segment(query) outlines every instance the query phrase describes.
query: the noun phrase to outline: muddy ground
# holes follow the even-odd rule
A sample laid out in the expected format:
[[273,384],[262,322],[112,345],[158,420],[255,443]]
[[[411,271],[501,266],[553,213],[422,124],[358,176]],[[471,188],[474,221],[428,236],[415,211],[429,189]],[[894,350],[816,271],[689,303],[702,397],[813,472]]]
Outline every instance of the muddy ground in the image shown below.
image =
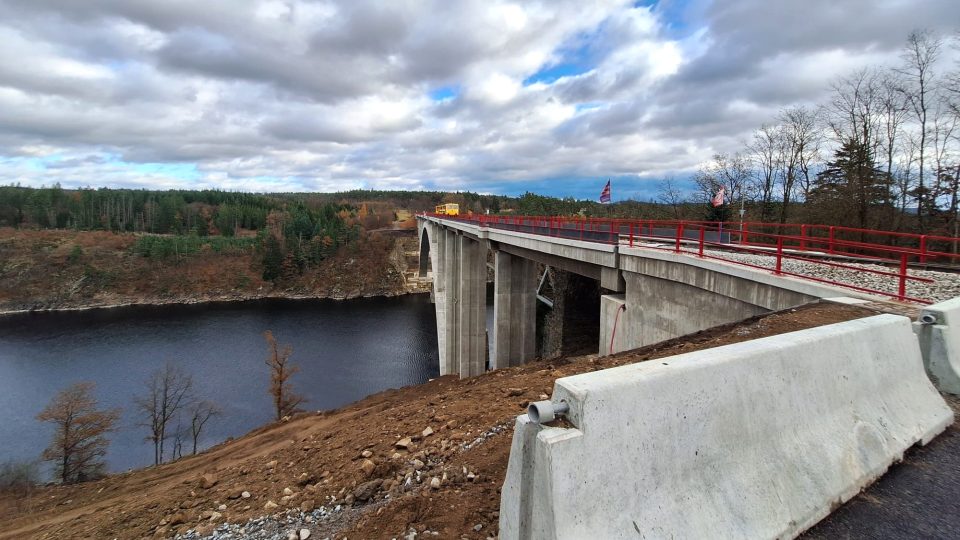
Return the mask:
[[0,539],[39,538],[121,538],[170,537],[194,528],[205,534],[226,522],[245,523],[248,519],[293,509],[326,508],[332,516],[310,526],[317,538],[401,538],[412,529],[435,538],[486,538],[497,535],[499,498],[508,460],[514,419],[531,400],[547,399],[556,378],[833,323],[874,314],[865,308],[822,303],[761,317],[600,360],[593,356],[536,362],[520,367],[495,371],[463,381],[449,375],[418,386],[383,392],[338,410],[300,415],[286,422],[270,425],[198,455],[169,464],[135,471],[78,486],[40,488],[25,497],[0,497]]

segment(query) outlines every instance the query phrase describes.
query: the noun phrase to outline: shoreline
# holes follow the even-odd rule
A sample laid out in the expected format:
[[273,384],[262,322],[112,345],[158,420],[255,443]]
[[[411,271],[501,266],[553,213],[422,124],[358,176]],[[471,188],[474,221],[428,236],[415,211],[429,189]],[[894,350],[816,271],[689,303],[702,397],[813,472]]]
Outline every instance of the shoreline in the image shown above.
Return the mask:
[[429,290],[417,290],[408,288],[407,290],[387,292],[350,294],[339,296],[322,295],[290,294],[238,295],[234,297],[206,298],[179,298],[167,300],[160,299],[122,302],[110,304],[95,304],[61,307],[43,307],[24,309],[0,309],[0,318],[11,316],[39,313],[58,313],[77,312],[135,307],[192,306],[203,304],[229,304],[267,300],[325,300],[342,301],[363,298],[389,298],[408,295],[427,294]]

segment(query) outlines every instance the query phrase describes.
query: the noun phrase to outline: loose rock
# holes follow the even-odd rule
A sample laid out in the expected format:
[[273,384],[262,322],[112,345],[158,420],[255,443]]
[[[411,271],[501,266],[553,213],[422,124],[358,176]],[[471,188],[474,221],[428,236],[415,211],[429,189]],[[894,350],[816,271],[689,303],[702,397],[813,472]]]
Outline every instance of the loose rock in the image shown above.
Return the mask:
[[215,486],[218,482],[217,477],[212,473],[206,473],[201,476],[200,481],[200,487],[203,489],[209,489]]

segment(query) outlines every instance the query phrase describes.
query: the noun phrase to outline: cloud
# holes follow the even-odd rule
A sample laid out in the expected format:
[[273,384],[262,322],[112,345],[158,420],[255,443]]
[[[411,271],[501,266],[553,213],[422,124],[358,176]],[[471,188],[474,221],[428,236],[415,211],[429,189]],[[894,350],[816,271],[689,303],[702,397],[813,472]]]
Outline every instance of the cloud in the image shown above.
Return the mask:
[[0,0],[0,182],[33,185],[226,188],[253,190],[332,190],[360,187],[402,189],[464,189],[518,193],[530,188],[558,195],[593,193],[593,184],[610,175],[631,184],[633,193],[644,194],[665,174],[686,174],[716,151],[732,150],[784,106],[822,101],[830,79],[862,65],[895,62],[906,34],[916,26],[947,33],[958,12],[950,0],[927,0],[921,8],[907,1],[741,0],[726,2],[665,0],[646,6],[623,0],[486,1],[260,0],[256,1],[44,0]]

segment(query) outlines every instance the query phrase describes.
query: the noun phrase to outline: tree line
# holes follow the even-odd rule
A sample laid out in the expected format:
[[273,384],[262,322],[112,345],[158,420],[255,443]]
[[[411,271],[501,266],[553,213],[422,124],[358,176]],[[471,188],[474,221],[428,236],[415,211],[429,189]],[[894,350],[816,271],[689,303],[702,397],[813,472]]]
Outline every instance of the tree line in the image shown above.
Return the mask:
[[[700,203],[708,219],[729,220],[741,206],[753,220],[784,223],[796,221],[952,235],[958,235],[958,181],[960,177],[960,65],[944,65],[946,47],[958,47],[958,42],[920,29],[909,34],[896,66],[860,68],[832,82],[828,100],[815,106],[798,106],[782,109],[773,121],[758,128],[738,152],[716,154],[693,178],[697,188],[692,201],[672,178],[662,181],[658,199],[678,216],[689,212],[691,202]],[[716,208],[706,205],[722,185],[729,204]]]
[[[108,434],[116,431],[121,414],[120,408],[102,409],[95,396],[95,385],[91,382],[79,382],[62,389],[37,416],[36,420],[53,425],[53,435],[49,446],[42,451],[41,460],[52,463],[55,482],[73,484],[102,478],[106,473],[105,457],[109,446]],[[182,458],[185,453],[196,454],[200,448],[201,437],[209,422],[224,413],[218,405],[199,394],[191,376],[179,367],[169,362],[150,375],[144,383],[142,393],[134,398],[134,410],[138,420],[137,425],[146,431],[145,441],[153,445],[155,465]],[[292,378],[300,369],[290,361],[292,346],[279,344],[269,330],[264,333],[268,351],[265,362],[269,379],[268,392],[272,398],[275,417],[278,421],[289,417],[305,402],[305,398],[293,390]],[[8,461],[0,465],[0,491],[25,492],[39,481],[34,464]]]

